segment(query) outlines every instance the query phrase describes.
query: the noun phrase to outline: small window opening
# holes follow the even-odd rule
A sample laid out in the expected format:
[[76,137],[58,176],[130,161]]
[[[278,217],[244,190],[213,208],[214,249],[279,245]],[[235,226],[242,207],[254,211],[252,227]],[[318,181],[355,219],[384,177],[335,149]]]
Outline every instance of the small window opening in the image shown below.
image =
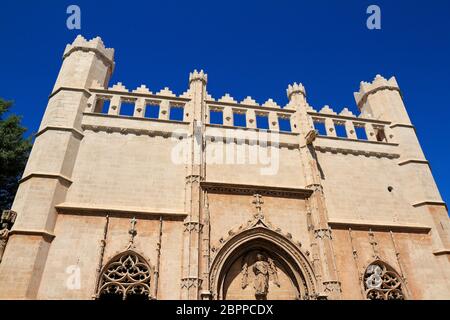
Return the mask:
[[210,112],[210,124],[217,124],[222,125],[223,123],[223,111],[218,109],[211,109]]
[[246,116],[245,112],[235,111],[233,113],[233,125],[235,126],[242,127],[246,127]]
[[256,114],[256,124],[258,129],[268,130],[269,128],[269,124],[268,115],[266,114]]
[[172,120],[179,121],[183,121],[184,117],[184,108],[179,106],[171,106],[170,109],[169,119]]
[[315,130],[317,130],[319,135],[325,136],[327,135],[326,128],[324,121],[316,120],[314,120],[314,126]]
[[120,106],[120,110],[119,115],[124,116],[133,116],[134,114],[135,102],[133,101],[122,101]]
[[279,116],[278,119],[279,125],[279,129],[280,131],[291,132],[291,122],[289,117],[283,117]]
[[341,122],[334,122],[335,130],[337,137],[347,138],[347,133],[346,131],[345,124]]
[[159,118],[159,114],[160,106],[157,104],[149,104],[147,105],[146,105],[144,117],[147,118],[157,119]]
[[367,140],[367,134],[364,125],[355,125],[355,131],[356,135],[359,140]]
[[377,141],[382,142],[387,142],[387,139],[385,133],[384,128],[377,128],[375,129],[376,137]]

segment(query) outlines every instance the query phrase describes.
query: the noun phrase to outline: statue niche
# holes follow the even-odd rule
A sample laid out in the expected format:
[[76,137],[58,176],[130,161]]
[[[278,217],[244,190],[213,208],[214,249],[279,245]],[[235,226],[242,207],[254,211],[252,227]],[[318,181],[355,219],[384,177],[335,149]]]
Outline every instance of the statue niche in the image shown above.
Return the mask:
[[[255,298],[258,300],[266,300],[269,289],[269,280],[272,280],[272,283],[279,287],[281,286],[278,280],[278,272],[274,261],[265,254],[258,252],[256,255],[256,260],[253,265],[252,268],[254,276],[254,280]],[[244,263],[242,269],[242,288],[245,289],[248,284],[248,265],[250,256],[248,253],[243,259]]]
[[282,263],[271,257],[268,252],[261,250],[252,250],[245,253],[235,260],[231,266],[225,278],[224,289],[224,295],[226,299],[254,299],[258,300],[277,299],[298,299],[299,295],[298,289],[294,283],[293,276]]

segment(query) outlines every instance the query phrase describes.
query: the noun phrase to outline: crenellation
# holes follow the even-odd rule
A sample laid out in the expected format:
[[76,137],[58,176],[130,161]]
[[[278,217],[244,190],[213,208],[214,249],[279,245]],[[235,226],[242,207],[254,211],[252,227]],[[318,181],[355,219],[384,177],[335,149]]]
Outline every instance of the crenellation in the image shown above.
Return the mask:
[[146,87],[147,86],[143,84],[131,92],[135,93],[139,93],[147,95],[152,95],[153,93]]
[[331,109],[329,105],[326,105],[318,112],[321,113],[333,115],[334,115],[338,114],[333,110]]
[[260,106],[252,97],[248,96],[245,99],[240,102],[240,104],[252,106],[255,106],[259,107]]
[[238,104],[238,102],[231,96],[229,96],[231,95],[227,93],[219,99],[218,102],[221,102],[234,104]]
[[208,80],[207,74],[202,70],[199,71],[195,70],[194,71],[190,73],[189,78],[189,83],[193,82],[194,81],[198,81],[196,80],[202,81],[205,85],[207,82],[207,78]]
[[306,91],[302,83],[297,84],[295,81],[294,84],[288,86],[288,88],[286,91],[287,95],[289,100],[291,100],[292,95],[297,93],[303,95],[305,98],[306,96]]
[[346,107],[344,107],[342,111],[338,114],[340,115],[350,117],[355,117],[353,113]]
[[109,61],[114,66],[114,48],[106,48],[101,38],[100,37],[96,37],[90,40],[86,40],[82,35],[78,35],[72,44],[67,44],[63,56],[64,58],[71,54],[74,50],[91,50],[101,55]]
[[167,87],[165,87],[156,94],[159,95],[167,97],[176,97],[176,95]]
[[369,95],[381,90],[385,89],[397,91],[400,93],[400,89],[397,82],[395,77],[392,77],[388,80],[385,78],[378,74],[371,83],[362,81],[360,84],[360,88],[359,91],[354,93],[355,100],[359,108],[361,109],[366,100]]
[[265,101],[263,105],[262,103],[262,107],[273,108],[281,109],[281,108],[273,99],[269,98],[266,102]]
[[129,91],[121,82],[117,82],[119,83],[113,85],[113,86],[108,89],[112,91],[125,92],[129,92]]

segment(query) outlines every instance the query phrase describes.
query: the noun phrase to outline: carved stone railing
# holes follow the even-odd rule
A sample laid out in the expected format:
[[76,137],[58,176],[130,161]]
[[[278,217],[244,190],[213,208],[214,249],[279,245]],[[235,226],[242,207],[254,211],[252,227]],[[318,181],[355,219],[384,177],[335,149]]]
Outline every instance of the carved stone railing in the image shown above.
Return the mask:
[[[298,128],[294,120],[295,110],[288,107],[282,108],[271,99],[267,100],[264,104],[260,105],[250,97],[245,98],[242,102],[238,102],[228,94],[227,94],[218,100],[217,101],[210,96],[208,96],[206,101],[208,108],[208,112],[207,119],[209,119],[209,115],[211,111],[218,111],[222,112],[223,122],[223,127],[243,127],[234,125],[234,118],[236,114],[245,114],[245,128],[258,129],[256,116],[267,117],[268,127],[261,129],[277,132],[298,132]],[[290,123],[290,128],[287,130],[280,129],[279,119],[287,119]],[[209,120],[208,123],[212,123]]]
[[[190,108],[191,94],[189,90],[181,95],[177,96],[167,87],[156,93],[151,92],[144,84],[132,92],[119,83],[107,89],[102,87],[95,82],[89,90],[91,94],[84,114],[100,114],[113,118],[122,117],[121,108],[124,103],[131,104],[133,109],[131,113],[123,117],[135,119],[147,119],[158,122],[189,123],[192,119],[192,112]],[[283,108],[270,98],[263,104],[259,104],[250,96],[239,102],[228,94],[217,100],[207,94],[205,100],[206,107],[205,122],[208,126],[227,128],[237,128],[249,130],[266,130],[270,132],[276,132],[295,135],[299,135],[299,124],[296,120],[296,111],[292,105],[288,104]],[[328,138],[341,140],[377,142],[382,143],[393,143],[393,136],[389,126],[391,122],[374,119],[367,115],[356,116],[346,108],[338,114],[328,106],[323,107],[319,112],[308,106],[308,114],[315,124],[322,124],[325,129],[325,134],[319,134],[319,138]],[[221,113],[222,121],[214,124],[211,120],[211,115],[213,111]],[[172,108],[182,108],[179,113],[182,117],[174,120],[170,116]],[[158,113],[151,116],[146,116],[146,109],[158,105]],[[267,127],[258,127],[257,120],[258,116],[267,121]],[[245,123],[236,124],[233,119],[239,115],[245,118]],[[336,135],[336,126],[342,126],[344,135]],[[288,128],[280,128],[280,118],[288,124]],[[357,130],[364,130],[366,137],[358,137]],[[104,103],[109,103],[108,109],[102,108]]]
[[[90,88],[91,96],[89,99],[85,113],[101,113],[113,116],[121,116],[121,108],[124,103],[133,104],[133,113],[127,116],[135,118],[146,118],[146,108],[153,106],[159,106],[158,115],[148,119],[155,119],[171,121],[190,121],[190,116],[185,107],[190,100],[189,92],[177,96],[167,87],[157,93],[153,93],[144,85],[132,91],[127,90],[121,83],[119,83],[108,89],[97,86]],[[182,120],[170,120],[170,113],[172,108],[183,108]],[[107,110],[102,110],[103,103],[109,103]]]
[[[315,125],[320,124],[324,125],[325,129],[325,135],[320,133],[319,136],[332,138],[345,139],[356,141],[366,140],[370,142],[392,143],[394,137],[389,127],[390,123],[389,121],[384,121],[361,116],[359,117],[353,115],[346,107],[338,114],[332,110],[329,106],[325,106],[318,112],[311,108],[308,113],[312,118]],[[338,136],[336,132],[336,126],[340,126],[339,125],[345,128],[345,136]],[[357,132],[357,127],[364,131],[366,137],[358,137]]]

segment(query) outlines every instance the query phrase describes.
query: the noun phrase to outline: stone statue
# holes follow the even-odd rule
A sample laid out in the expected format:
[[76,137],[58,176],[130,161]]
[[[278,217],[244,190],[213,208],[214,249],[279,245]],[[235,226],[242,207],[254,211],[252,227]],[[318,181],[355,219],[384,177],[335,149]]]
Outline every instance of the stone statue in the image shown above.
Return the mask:
[[264,300],[266,299],[269,287],[269,274],[270,264],[266,261],[266,257],[259,252],[256,256],[256,261],[253,267],[253,271],[255,275],[254,284],[255,294],[256,300]]
[[17,215],[14,211],[10,210],[4,210],[2,213],[0,220],[0,262],[1,262],[3,255],[7,242],[10,230],[15,221],[15,219]]
[[242,270],[241,268],[242,280],[241,286],[243,290],[248,286],[249,276],[249,269],[253,271],[254,277],[254,283],[255,295],[256,299],[261,300],[266,300],[270,285],[269,281],[279,287],[280,285],[278,278],[278,271],[274,261],[266,254],[261,252],[257,252],[252,266],[251,260],[251,256],[254,255],[250,253],[242,257]]

